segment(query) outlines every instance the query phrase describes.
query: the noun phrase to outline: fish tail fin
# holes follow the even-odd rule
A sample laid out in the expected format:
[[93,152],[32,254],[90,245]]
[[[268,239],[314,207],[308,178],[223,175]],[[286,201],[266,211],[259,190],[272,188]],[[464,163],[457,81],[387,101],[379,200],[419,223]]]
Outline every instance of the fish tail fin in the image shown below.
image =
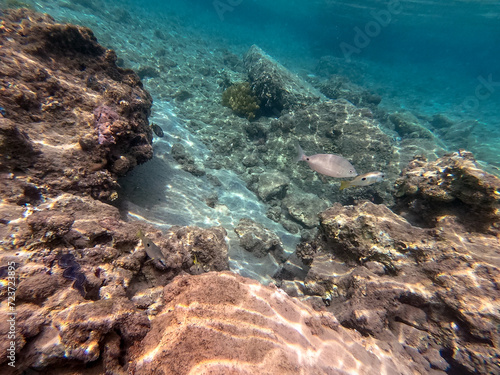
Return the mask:
[[305,159],[305,155],[304,152],[300,146],[301,145],[297,143],[296,145],[298,154],[296,160],[297,162],[301,161]]
[[342,181],[341,182],[340,189],[338,190],[343,190],[349,187],[350,185],[350,181],[344,181],[346,180]]

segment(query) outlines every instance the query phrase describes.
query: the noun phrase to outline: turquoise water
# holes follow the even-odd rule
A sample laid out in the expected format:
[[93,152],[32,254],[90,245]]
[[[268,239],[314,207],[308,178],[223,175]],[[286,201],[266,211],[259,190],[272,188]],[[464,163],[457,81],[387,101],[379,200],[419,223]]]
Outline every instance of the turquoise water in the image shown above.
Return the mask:
[[[486,169],[495,173],[500,166],[500,4],[496,1],[322,1],[265,1],[261,0],[159,1],[40,0],[24,2],[35,9],[50,13],[57,21],[74,23],[91,27],[101,44],[116,51],[121,65],[139,71],[145,87],[154,97],[153,113],[150,120],[160,125],[166,134],[163,138],[154,138],[155,158],[134,171],[121,182],[123,189],[120,193],[132,217],[148,221],[160,227],[175,225],[225,226],[230,238],[232,268],[250,276],[266,280],[279,268],[276,262],[251,259],[239,248],[233,230],[239,219],[249,216],[280,236],[288,253],[292,252],[301,235],[307,237],[302,228],[291,230],[269,219],[269,207],[251,191],[252,175],[273,169],[273,159],[295,158],[287,143],[275,142],[268,161],[261,171],[243,166],[241,152],[250,152],[260,139],[246,139],[241,130],[247,126],[267,125],[281,114],[267,114],[253,123],[232,114],[220,104],[225,81],[235,82],[248,80],[241,58],[254,43],[298,76],[316,86],[326,82],[331,74],[338,74],[381,97],[379,108],[387,114],[399,112],[409,113],[418,120],[419,125],[432,131],[443,152],[462,148],[472,151]],[[207,176],[195,176],[180,169],[170,154],[172,146],[179,142],[210,177],[218,179],[220,184],[212,184]],[[300,173],[296,185],[317,195],[329,205],[335,202],[352,203],[352,198],[337,195],[316,178],[309,186],[301,183]],[[386,129],[382,117],[380,128],[397,142],[401,139],[390,127]],[[204,202],[211,195],[218,196],[217,206],[209,207]],[[380,192],[358,197],[385,201]],[[404,165],[393,166],[392,179]],[[438,114],[446,118],[445,123],[435,120]],[[402,160],[409,160],[414,155],[405,155]],[[429,157],[435,156],[434,151],[429,148]],[[389,190],[389,184],[377,188]]]
[[[500,4],[496,1],[277,1],[271,2],[254,0],[180,1],[111,1],[82,0],[78,1],[39,1],[31,3],[37,9],[47,11],[58,19],[81,23],[91,27],[105,46],[116,49],[127,65],[134,68],[159,60],[155,57],[163,42],[151,34],[157,29],[169,36],[178,38],[179,46],[170,51],[176,57],[183,54],[185,58],[198,56],[205,60],[207,67],[212,64],[210,53],[218,49],[225,49],[241,56],[252,44],[256,44],[291,70],[304,75],[319,75],[318,79],[325,79],[327,75],[317,73],[318,61],[325,56],[339,57],[343,74],[359,85],[370,89],[383,96],[381,107],[393,111],[408,110],[421,117],[431,117],[437,114],[446,114],[455,124],[453,130],[441,129],[435,133],[453,149],[465,148],[474,152],[477,158],[493,165],[500,166],[499,156],[500,134],[498,127],[500,96]],[[156,95],[167,95],[160,90],[155,90],[155,82],[145,85]],[[174,80],[177,86],[181,80]]]

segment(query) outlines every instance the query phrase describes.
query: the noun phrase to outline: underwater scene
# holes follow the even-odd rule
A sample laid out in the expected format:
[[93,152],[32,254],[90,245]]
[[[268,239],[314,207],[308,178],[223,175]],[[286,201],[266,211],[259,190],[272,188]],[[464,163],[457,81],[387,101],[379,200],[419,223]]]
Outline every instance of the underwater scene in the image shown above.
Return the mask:
[[306,375],[363,374],[500,375],[500,2],[488,0],[274,0],[121,0],[0,0],[0,374],[177,375],[227,374]]

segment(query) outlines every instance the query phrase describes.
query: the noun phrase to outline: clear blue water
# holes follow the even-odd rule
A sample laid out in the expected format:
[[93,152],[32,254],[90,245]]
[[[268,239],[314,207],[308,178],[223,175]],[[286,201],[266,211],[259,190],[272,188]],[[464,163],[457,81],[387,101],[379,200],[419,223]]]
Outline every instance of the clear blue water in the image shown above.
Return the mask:
[[[500,3],[496,1],[338,1],[281,1],[237,0],[197,1],[142,1],[129,3],[146,17],[178,17],[182,25],[204,35],[215,47],[218,43],[238,53],[242,53],[252,44],[256,44],[291,69],[298,72],[309,71],[312,75],[319,58],[327,55],[344,59],[345,63],[354,67],[349,73],[351,81],[372,89],[383,96],[382,106],[391,110],[410,110],[421,116],[432,116],[439,113],[445,114],[456,121],[477,121],[473,134],[462,142],[453,142],[452,148],[471,148],[478,158],[498,166],[500,143],[499,119],[500,87]],[[484,141],[486,132],[490,136]]]
[[[210,112],[219,112],[221,90],[216,81],[225,67],[220,56],[227,51],[241,58],[252,44],[256,44],[288,68],[305,79],[326,80],[327,76],[317,70],[319,60],[329,55],[352,82],[379,94],[383,98],[380,107],[389,112],[408,111],[424,121],[430,121],[434,115],[445,114],[454,124],[453,130],[443,129],[436,133],[449,151],[466,148],[494,172],[500,165],[500,2],[496,1],[336,1],[331,0],[297,1],[231,0],[137,1],[85,0],[27,1],[35,9],[47,12],[59,21],[67,21],[90,27],[104,46],[115,49],[124,66],[136,69],[150,65],[162,72],[161,79],[147,77],[142,81],[155,99],[152,120],[163,127],[167,137],[155,140],[155,160],[135,169],[124,186],[130,191],[131,215],[160,226],[181,225],[223,225],[232,238],[234,226],[241,217],[250,216],[281,236],[287,251],[292,252],[299,235],[292,235],[266,217],[267,207],[248,189],[238,175],[242,170],[207,170],[220,179],[222,186],[215,189],[221,204],[212,211],[202,201],[214,191],[206,181],[179,169],[169,154],[172,143],[181,142],[196,160],[202,162],[212,154],[202,141],[217,124]],[[276,263],[246,259],[234,237],[231,241],[232,268],[254,277],[259,273],[265,280],[278,268]],[[196,92],[189,105],[175,105],[174,94],[184,89]],[[194,120],[203,122],[201,130],[191,131],[189,123]],[[215,70],[214,74],[192,76],[203,67]],[[244,77],[242,70],[231,77],[236,81]],[[175,66],[164,67],[169,59],[175,61]],[[136,186],[141,186],[143,193],[137,194]]]

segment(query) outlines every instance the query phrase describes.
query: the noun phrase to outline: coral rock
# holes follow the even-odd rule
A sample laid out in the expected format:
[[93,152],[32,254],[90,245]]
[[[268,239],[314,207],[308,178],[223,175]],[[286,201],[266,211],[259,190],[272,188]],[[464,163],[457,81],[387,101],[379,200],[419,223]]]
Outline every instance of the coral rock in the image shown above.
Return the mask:
[[285,260],[284,255],[283,246],[278,236],[265,228],[260,224],[250,219],[245,218],[240,220],[235,230],[240,239],[240,246],[254,255],[259,258],[265,257],[268,253],[272,253],[279,262],[283,262]]
[[396,191],[397,200],[396,211],[401,213],[410,220],[430,223],[435,222],[448,215],[452,215],[469,229],[482,231],[493,230],[497,231],[500,227],[500,179],[480,169],[471,154],[465,151],[445,156],[433,162],[429,162],[423,158],[417,156],[402,173],[400,178],[396,181],[397,193]]

